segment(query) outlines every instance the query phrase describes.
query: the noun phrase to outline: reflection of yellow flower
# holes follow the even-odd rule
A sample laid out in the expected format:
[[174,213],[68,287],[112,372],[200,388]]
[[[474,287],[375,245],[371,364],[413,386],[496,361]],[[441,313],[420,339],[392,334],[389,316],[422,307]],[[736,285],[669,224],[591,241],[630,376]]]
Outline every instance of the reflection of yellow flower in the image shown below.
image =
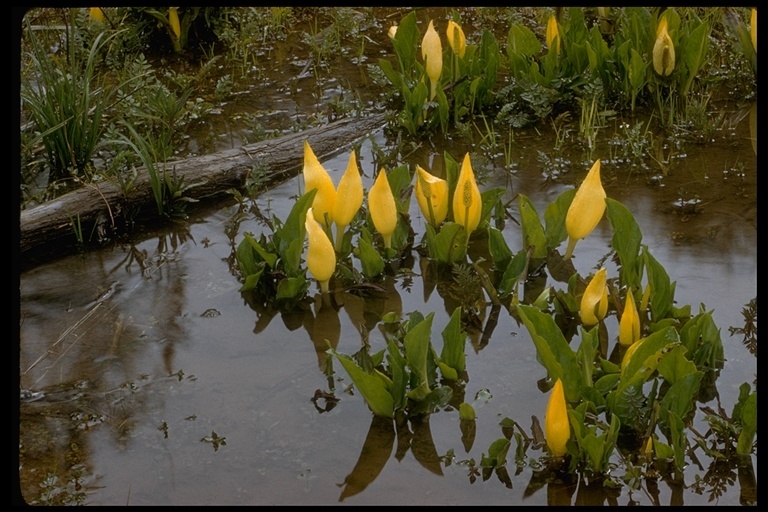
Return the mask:
[[318,282],[323,293],[329,292],[329,281],[335,270],[336,264],[336,258],[334,249],[330,240],[321,226],[315,221],[312,206],[307,211],[305,222],[305,226],[308,237],[308,244],[307,265],[309,270],[312,275]]
[[397,29],[398,28],[397,25],[393,25],[389,28],[388,32],[388,36],[392,39],[394,39],[396,35]]
[[656,73],[663,76],[667,76],[671,74],[675,66],[675,49],[671,38],[668,32],[667,18],[662,16],[657,29],[657,34],[653,49],[653,66]]
[[558,28],[556,16],[552,15],[549,19],[547,24],[546,31],[546,43],[550,50],[554,50],[558,56],[560,52],[560,36]]
[[587,326],[591,326],[596,324],[606,315],[608,302],[606,279],[607,272],[605,267],[601,267],[595,274],[587,286],[582,297],[580,307],[580,317],[583,324]]
[[168,16],[169,22],[176,39],[179,39],[181,34],[180,24],[177,9],[176,7],[169,7],[168,12]]
[[452,207],[453,205],[453,215],[455,222],[464,226],[468,236],[478,227],[482,211],[482,200],[480,192],[475,180],[474,173],[471,164],[469,153],[467,153],[463,161],[454,193]]
[[105,19],[104,14],[101,8],[97,7],[91,7],[89,11],[90,16],[93,20],[98,22],[103,23]]
[[371,187],[368,194],[368,205],[370,214],[375,228],[382,236],[384,240],[384,244],[386,248],[391,248],[391,236],[395,229],[397,224],[398,217],[396,205],[394,198],[385,170],[382,167],[374,183]]
[[757,12],[755,8],[752,8],[751,13],[750,31],[751,39],[755,52],[757,52]]
[[439,35],[435,29],[431,19],[422,41],[422,57],[424,61],[427,75],[430,81],[430,100],[435,97],[437,86],[442,70],[442,47]]
[[554,457],[561,457],[566,454],[566,444],[570,436],[570,427],[568,419],[567,408],[563,387],[561,380],[557,379],[551,393],[546,411],[545,420],[545,435],[547,446]]
[[336,191],[332,180],[315,155],[308,142],[305,139],[304,146],[304,160],[303,173],[306,192],[316,189],[318,189],[312,204],[315,219],[325,227],[329,226],[332,219],[334,202],[335,202]]
[[349,225],[361,206],[363,201],[363,186],[362,181],[355,157],[355,151],[351,150],[348,166],[338,185],[333,206],[333,219],[336,224],[337,229],[336,238],[336,249],[340,251],[343,238],[344,229]]
[[586,237],[597,225],[605,212],[606,206],[605,200],[606,194],[602,186],[600,175],[600,160],[598,159],[594,164],[575,194],[566,214],[565,224],[569,239],[568,247],[564,258],[570,258],[577,241]]
[[446,33],[448,42],[453,52],[461,58],[464,57],[466,50],[466,38],[461,27],[452,20],[449,19]]
[[636,306],[634,297],[630,289],[628,290],[624,309],[620,320],[619,331],[619,342],[623,345],[628,346],[637,341],[640,337],[640,321]]
[[416,179],[415,190],[418,203],[423,214],[430,224],[435,227],[439,226],[446,218],[448,210],[448,198],[449,192],[446,180],[436,177],[424,170],[421,166],[417,165],[416,170]]

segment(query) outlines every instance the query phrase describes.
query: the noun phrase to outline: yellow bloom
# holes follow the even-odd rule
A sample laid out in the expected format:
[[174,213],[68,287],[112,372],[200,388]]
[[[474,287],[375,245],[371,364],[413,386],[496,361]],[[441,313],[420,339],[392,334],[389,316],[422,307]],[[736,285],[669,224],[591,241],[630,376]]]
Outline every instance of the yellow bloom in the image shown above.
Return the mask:
[[423,214],[430,224],[435,227],[439,226],[446,218],[448,210],[448,200],[449,192],[446,180],[436,177],[424,170],[421,166],[417,165],[416,170],[416,179],[415,190],[418,203]]
[[453,52],[461,58],[464,57],[466,50],[466,39],[462,29],[459,25],[452,20],[449,20],[446,33],[448,42]]
[[336,249],[340,251],[343,238],[344,229],[349,225],[362,204],[364,195],[362,179],[355,158],[355,151],[352,150],[347,168],[338,185],[333,206],[333,219],[337,227],[336,240]]
[[641,300],[640,311],[646,312],[649,303],[651,291],[650,284],[651,283],[647,283],[642,296]]
[[430,81],[430,101],[435,97],[438,83],[442,70],[443,65],[442,60],[442,47],[439,35],[435,29],[431,19],[422,41],[422,55],[427,75]]
[[453,198],[453,214],[455,222],[464,226],[468,236],[478,227],[482,211],[482,200],[480,192],[475,180],[474,174],[470,160],[469,153],[467,153],[463,161]]
[[303,173],[305,185],[305,193],[317,188],[317,192],[312,205],[315,219],[324,227],[328,227],[333,219],[333,211],[336,193],[332,180],[315,155],[308,142],[305,139],[304,146],[304,160]]
[[657,34],[653,49],[653,66],[656,73],[663,76],[667,76],[671,74],[675,65],[675,49],[671,38],[668,32],[666,16],[661,18],[657,30]]
[[368,205],[370,214],[375,228],[382,236],[384,240],[384,244],[386,248],[391,248],[391,236],[397,226],[398,215],[395,200],[385,171],[382,167],[377,177],[368,194]]
[[180,24],[177,9],[176,7],[169,7],[168,12],[168,16],[169,22],[173,32],[175,35],[176,39],[180,39],[181,31]]
[[607,272],[605,267],[601,267],[595,274],[587,286],[582,297],[580,305],[580,317],[583,324],[587,326],[591,326],[596,324],[606,315],[608,302],[606,279]]
[[620,320],[619,331],[619,342],[623,345],[628,346],[637,341],[640,337],[640,321],[636,306],[634,297],[630,289],[628,290],[624,309]]
[[605,198],[606,194],[602,186],[600,175],[600,160],[598,159],[594,164],[577,191],[567,212],[565,222],[569,240],[568,247],[564,258],[570,258],[577,241],[588,236],[601,220],[606,208]]
[[394,39],[396,35],[397,29],[398,28],[397,25],[393,25],[389,28],[388,32],[388,36],[392,39]]
[[561,380],[557,379],[551,393],[546,411],[545,420],[545,435],[547,446],[554,457],[561,457],[566,454],[566,444],[570,436],[570,426],[568,418],[567,409],[563,387]]
[[307,265],[309,270],[312,275],[318,282],[323,293],[329,292],[329,281],[335,270],[336,264],[336,258],[334,249],[332,243],[319,223],[315,221],[312,206],[307,211],[305,222],[305,226],[308,237],[308,244]]
[[105,19],[104,14],[101,8],[97,7],[92,7],[89,11],[90,17],[95,21],[100,22],[98,23],[103,23]]
[[755,52],[757,52],[757,32],[756,34],[757,26],[757,12],[755,8],[751,9],[751,14],[750,33],[752,42]]
[[546,29],[546,42],[549,49],[555,51],[559,56],[560,50],[560,36],[557,23],[557,18],[553,15],[551,15],[548,21]]

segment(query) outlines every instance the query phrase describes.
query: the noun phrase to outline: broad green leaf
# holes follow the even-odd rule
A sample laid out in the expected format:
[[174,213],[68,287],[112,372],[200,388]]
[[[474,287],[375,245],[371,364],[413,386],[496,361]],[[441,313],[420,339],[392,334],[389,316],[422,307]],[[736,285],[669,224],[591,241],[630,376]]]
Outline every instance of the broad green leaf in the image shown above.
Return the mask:
[[738,438],[736,452],[740,455],[748,455],[752,453],[753,441],[757,428],[757,392],[755,391],[748,396],[741,409],[741,431]]
[[700,369],[708,368],[718,369],[723,367],[724,359],[724,351],[719,330],[712,317],[712,311],[705,312],[701,304],[701,312],[688,320],[680,331],[681,343],[688,349],[688,358]]
[[511,261],[513,254],[506,242],[503,233],[498,229],[491,226],[489,229],[489,252],[493,260],[495,270],[496,269],[505,269]]
[[[669,422],[668,414],[673,414],[677,417],[685,420],[690,412],[695,409],[695,400],[703,374],[699,370],[683,376],[671,385],[664,395],[659,404],[660,417],[664,422]],[[675,352],[673,356],[683,358],[682,354]]]
[[279,228],[275,230],[274,236],[277,252],[284,257],[284,253],[295,240],[299,239],[303,242],[305,235],[305,224],[306,212],[311,206],[318,189],[312,189],[301,196],[293,206],[284,224]]
[[335,356],[342,365],[357,389],[358,389],[371,410],[375,414],[390,418],[394,418],[394,401],[392,396],[387,389],[385,382],[377,376],[364,372],[348,355],[339,353],[332,349],[329,349],[330,353]]
[[512,294],[515,290],[515,288],[526,269],[528,265],[528,259],[527,252],[521,250],[514,256],[502,275],[498,288],[499,295],[503,297]]
[[658,322],[666,317],[674,300],[674,283],[670,282],[669,276],[663,266],[651,255],[646,246],[643,246],[643,257],[649,283],[651,290],[650,302],[651,316],[654,322]]
[[440,357],[441,362],[453,369],[457,376],[450,380],[456,380],[459,374],[463,373],[465,369],[466,357],[465,352],[466,338],[466,334],[461,328],[461,308],[459,305],[454,311],[442,332],[443,345]]
[[496,206],[500,198],[505,194],[505,190],[502,188],[494,188],[482,192],[481,194],[482,206],[480,222],[478,226],[481,227],[485,225],[489,220],[493,212],[494,207]]
[[353,252],[357,255],[361,262],[361,267],[363,275],[368,279],[371,279],[381,274],[385,267],[385,262],[377,250],[373,245],[362,238],[358,239],[358,248]]
[[278,283],[276,294],[276,300],[287,299],[296,299],[301,297],[307,290],[308,284],[304,277],[298,276],[300,277],[290,277],[281,279]]
[[451,264],[466,259],[467,237],[466,230],[459,224],[450,221],[444,223],[440,228],[438,233],[430,238],[430,225],[427,226],[428,238],[431,256],[440,263]]
[[546,257],[548,251],[545,232],[535,207],[532,202],[526,195],[519,194],[519,206],[523,238],[523,245],[526,249],[530,247],[534,248],[531,257],[535,259],[542,259]]
[[533,306],[519,305],[517,309],[534,342],[541,362],[546,369],[552,381],[561,378],[567,401],[572,402],[579,402],[579,389],[583,383],[581,373],[576,355],[571,348],[551,315],[542,312]]
[[392,380],[392,388],[391,392],[394,402],[394,410],[399,410],[405,407],[407,401],[406,396],[408,385],[409,376],[406,368],[407,364],[405,359],[402,354],[398,344],[394,339],[390,339],[387,344],[388,348],[387,357]]
[[619,271],[621,284],[636,290],[642,288],[641,279],[641,271],[639,263],[642,235],[638,225],[631,213],[622,203],[610,198],[606,198],[606,216],[612,225],[613,233],[611,245],[619,257],[621,264]]
[[405,336],[403,342],[407,364],[411,371],[413,377],[415,374],[417,384],[407,393],[408,397],[418,401],[426,397],[430,391],[427,369],[427,358],[429,351],[431,335],[431,327],[434,314],[433,312],[428,314],[426,318],[408,331]]
[[544,218],[546,230],[546,245],[549,251],[558,245],[568,238],[567,232],[565,226],[565,218],[570,205],[576,192],[574,187],[563,192],[551,203],[545,208]]
[[619,385],[616,392],[616,396],[620,396],[629,386],[639,385],[645,382],[656,369],[662,355],[662,351],[668,347],[672,348],[679,343],[678,334],[673,327],[667,327],[648,336],[636,342],[640,344],[635,350],[630,359],[622,371]]
[[661,359],[657,368],[662,377],[672,385],[682,378],[697,371],[696,365],[685,357],[687,351],[683,344],[675,347]]
[[459,407],[459,416],[461,420],[476,420],[476,414],[474,409],[470,403],[462,402]]

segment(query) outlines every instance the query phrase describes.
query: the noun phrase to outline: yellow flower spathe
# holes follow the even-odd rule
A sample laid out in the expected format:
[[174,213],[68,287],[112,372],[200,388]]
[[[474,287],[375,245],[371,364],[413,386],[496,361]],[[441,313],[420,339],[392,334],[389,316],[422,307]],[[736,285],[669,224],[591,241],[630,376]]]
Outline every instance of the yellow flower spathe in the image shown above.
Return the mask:
[[384,240],[384,244],[386,248],[391,248],[391,236],[395,229],[397,224],[398,216],[396,204],[385,170],[382,168],[368,193],[368,204],[369,212],[375,228],[382,236]]
[[547,445],[552,455],[556,457],[562,457],[567,453],[566,446],[567,442],[570,437],[570,426],[568,418],[567,409],[563,387],[561,380],[557,379],[551,393],[546,410],[545,421],[545,436]]
[[314,212],[314,217],[324,228],[329,226],[333,219],[333,210],[336,194],[336,190],[330,177],[315,155],[308,142],[305,139],[304,146],[304,153],[303,174],[305,186],[305,193],[317,188],[317,192],[313,201],[312,207]]
[[430,81],[430,100],[434,99],[436,92],[443,65],[442,60],[442,47],[439,35],[435,29],[432,20],[430,20],[427,30],[422,40],[422,55],[427,75]]
[[89,10],[90,17],[95,21],[101,23],[103,23],[105,19],[104,14],[101,8],[97,7],[91,7]]
[[554,50],[558,56],[560,52],[560,36],[556,17],[553,14],[549,19],[547,24],[546,31],[546,41],[547,45],[550,50]]
[[606,208],[605,198],[606,194],[601,182],[600,173],[600,160],[598,159],[594,164],[575,194],[566,214],[565,223],[569,241],[565,256],[566,259],[570,258],[577,241],[589,235],[602,218]]
[[621,345],[628,346],[639,340],[640,336],[640,320],[632,291],[628,289],[624,309],[620,320],[619,329],[619,341]]
[[757,52],[757,12],[755,8],[752,8],[751,12],[750,31],[751,39],[754,50]]
[[601,267],[595,274],[587,286],[582,297],[580,305],[580,316],[582,323],[586,326],[591,326],[596,324],[605,317],[607,311],[608,299],[606,282],[607,274],[605,267]]
[[476,229],[479,223],[482,212],[482,200],[480,192],[475,180],[474,173],[471,164],[469,153],[467,153],[463,161],[454,193],[452,206],[454,221],[463,226],[467,232],[467,238]]
[[309,270],[312,275],[318,282],[323,293],[327,293],[329,289],[329,280],[335,271],[336,265],[336,258],[334,249],[332,243],[323,229],[314,217],[313,209],[311,206],[307,211],[305,222],[305,226],[308,237],[308,244],[307,265]]
[[423,215],[432,226],[437,227],[445,220],[448,212],[448,205],[449,191],[447,181],[437,177],[429,173],[417,164],[416,171],[416,182],[415,186],[416,198]]
[[667,21],[667,17],[662,17],[657,28],[657,34],[653,49],[653,66],[656,73],[662,76],[667,76],[671,74],[675,66],[675,49],[671,38],[668,32]]
[[393,25],[389,28],[388,33],[388,35],[390,39],[394,39],[396,36],[396,34],[398,26],[397,25]]
[[176,7],[169,7],[168,11],[168,15],[169,23],[176,38],[179,39],[181,34],[180,21],[179,22],[178,12]]
[[448,42],[453,52],[461,58],[464,57],[466,50],[466,38],[460,25],[449,19],[446,33]]
[[344,230],[351,222],[362,205],[364,195],[362,179],[356,161],[356,155],[354,150],[352,150],[347,168],[337,187],[333,207],[333,220],[337,226],[336,239],[336,249],[341,251],[341,245],[343,238]]

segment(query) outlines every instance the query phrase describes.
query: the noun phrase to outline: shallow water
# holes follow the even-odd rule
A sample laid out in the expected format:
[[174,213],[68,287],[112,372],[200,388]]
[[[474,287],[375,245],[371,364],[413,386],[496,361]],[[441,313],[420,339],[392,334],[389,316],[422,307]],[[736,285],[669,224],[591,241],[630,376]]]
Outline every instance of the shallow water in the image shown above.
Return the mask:
[[[471,484],[465,460],[478,459],[501,434],[498,421],[507,415],[528,429],[532,415],[542,418],[547,399],[535,383],[546,375],[527,332],[503,309],[491,337],[483,344],[478,333],[468,342],[466,402],[474,403],[479,417],[475,442],[468,452],[464,449],[456,410],[434,413],[421,425],[411,425],[412,436],[398,436],[376,423],[361,397],[343,392],[350,382],[337,364],[335,408],[322,399],[312,402],[316,390],[331,391],[321,368],[327,364],[322,339],[330,339],[339,351],[350,354],[361,348],[360,319],[370,328],[369,342],[374,352],[385,346],[376,322],[385,311],[434,313],[433,344],[440,347],[439,334],[457,302],[447,294],[424,289],[417,254],[413,271],[389,280],[389,297],[365,301],[343,290],[333,290],[338,311],[316,300],[312,309],[297,315],[258,313],[243,300],[233,265],[233,248],[244,232],[264,229],[251,216],[232,230],[237,205],[227,205],[193,216],[184,229],[155,233],[137,242],[70,257],[31,270],[21,275],[21,388],[42,395],[39,400],[22,402],[22,480],[31,483],[44,471],[72,475],[72,457],[78,464],[87,504],[303,504],[344,503],[547,504],[549,493],[542,489],[525,497],[533,469],[524,467],[508,488],[494,476]],[[730,412],[741,383],[756,378],[756,360],[727,327],[743,326],[742,307],[756,295],[756,232],[754,221],[720,200],[684,220],[670,209],[671,198],[637,178],[627,178],[616,165],[616,179],[606,187],[608,195],[624,203],[634,214],[650,250],[677,283],[677,304],[707,305],[722,333],[726,362],[716,385],[723,405]],[[528,196],[541,209],[566,185],[543,188],[542,171],[520,164],[507,187]],[[584,275],[608,250],[611,231],[606,221],[575,249],[574,266]],[[285,218],[300,184],[295,178],[265,193],[256,202],[262,212]],[[370,428],[376,432],[377,456],[385,461],[377,477],[356,466]],[[372,182],[370,141],[362,144],[360,161],[367,189]],[[346,165],[348,154],[323,163],[336,183]],[[718,504],[738,504],[740,488],[735,483],[720,498]],[[708,498],[687,488],[681,499],[686,504],[707,504]],[[511,248],[519,247],[519,229],[510,221],[504,231]],[[413,200],[412,223],[419,240],[423,221]],[[679,498],[661,482],[659,500],[664,504]],[[680,164],[676,178],[686,181],[693,168]],[[473,399],[484,388],[493,396],[487,403]],[[703,154],[724,155],[722,148],[701,148]],[[712,194],[728,196],[727,181]],[[616,318],[608,317],[606,324],[615,336]],[[744,186],[754,191],[754,177],[745,176]],[[717,166],[708,179],[723,182]],[[454,450],[453,464],[445,465],[447,451]],[[614,498],[624,505],[630,498],[626,493]],[[630,499],[651,504],[636,492]],[[600,492],[591,499],[611,501]],[[500,185],[489,178],[484,187]],[[692,476],[702,468],[688,467]]]
[[[441,331],[458,302],[444,283],[434,287],[422,279],[422,262],[414,250],[412,265],[386,281],[387,294],[365,298],[332,286],[333,304],[324,306],[312,284],[313,305],[292,315],[252,307],[240,293],[234,251],[246,231],[257,233],[265,229],[252,212],[241,219],[234,201],[191,213],[187,222],[81,255],[74,255],[27,270],[20,277],[20,479],[26,501],[42,500],[46,493],[91,505],[282,504],[618,504],[739,505],[752,490],[729,467],[722,478],[695,482],[716,466],[698,451],[699,462],[688,465],[683,482],[645,481],[641,489],[609,491],[573,481],[543,482],[533,465],[517,468],[510,457],[507,485],[496,475],[471,475],[467,460],[479,461],[493,441],[503,436],[498,421],[509,416],[530,432],[532,415],[542,420],[548,397],[536,385],[546,374],[527,330],[502,309],[496,318],[489,306],[479,311],[480,329],[471,333],[466,347],[468,383],[452,403],[470,402],[478,414],[476,435],[471,445],[463,442],[457,410],[450,408],[398,428],[373,416],[359,394],[345,392],[351,382],[336,362],[333,382],[326,377],[325,338],[340,352],[352,354],[361,348],[364,331],[373,352],[385,347],[380,318],[385,313],[435,312],[431,341],[439,352]],[[721,406],[730,414],[741,384],[756,381],[757,360],[728,327],[744,327],[743,308],[757,294],[756,163],[745,121],[733,133],[705,145],[686,145],[670,160],[668,176],[615,159],[604,145],[591,158],[603,158],[603,180],[608,196],[623,203],[635,217],[650,251],[676,282],[677,305],[706,306],[720,329],[726,360],[716,384]],[[502,152],[478,146],[465,147],[450,141],[434,139],[400,162],[439,170],[444,149],[458,160],[469,150],[482,188],[505,187],[505,201],[525,193],[541,212],[560,192],[579,183],[592,163],[579,149],[553,150],[555,135],[548,128],[516,134],[507,169]],[[188,151],[199,152],[235,147],[248,139],[232,114],[248,109],[281,119],[306,115],[343,89],[347,75],[338,72],[338,81],[325,83],[320,94],[305,76],[273,90],[272,102],[252,91],[237,97],[208,128],[214,140],[192,137]],[[585,276],[610,249],[611,226],[605,219],[591,235],[577,245],[573,265]],[[260,213],[284,219],[294,203],[301,182],[296,177],[262,194],[254,201]],[[367,190],[375,173],[373,148],[392,145],[380,131],[361,143],[358,156]],[[322,163],[337,184],[350,156],[346,152]],[[522,244],[519,226],[509,220],[503,230],[509,246],[516,252]],[[419,241],[425,228],[415,201],[411,201],[411,224]],[[526,294],[535,294],[546,284],[540,280],[526,283]],[[611,315],[605,321],[614,344],[618,321]],[[266,84],[276,84],[285,71],[276,69]],[[695,426],[700,433],[708,429],[698,414]],[[510,205],[511,216],[519,218],[516,200]],[[718,408],[716,399],[701,405]]]

